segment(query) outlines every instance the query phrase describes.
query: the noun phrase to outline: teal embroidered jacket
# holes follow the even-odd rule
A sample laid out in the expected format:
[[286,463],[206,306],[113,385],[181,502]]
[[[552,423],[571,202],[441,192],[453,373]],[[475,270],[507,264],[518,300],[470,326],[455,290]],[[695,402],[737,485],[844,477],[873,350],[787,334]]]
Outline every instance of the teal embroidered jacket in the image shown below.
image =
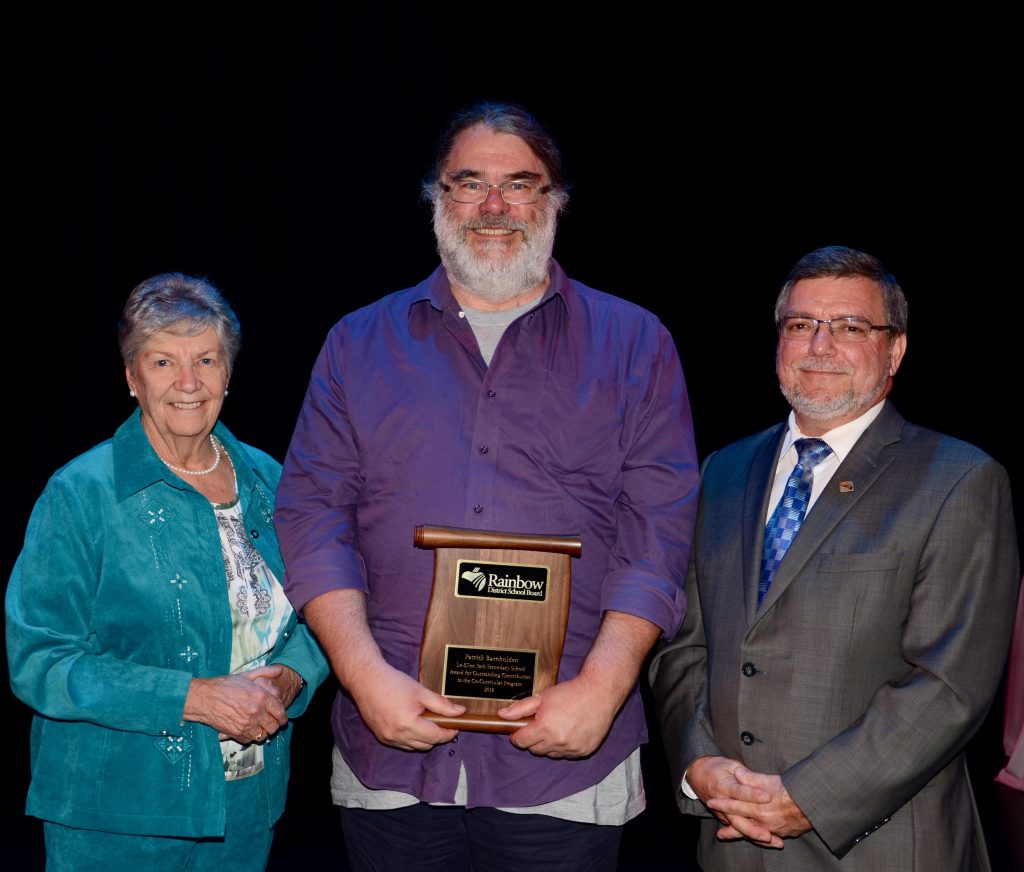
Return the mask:
[[[202,837],[225,833],[225,778],[216,729],[180,719],[191,679],[229,673],[232,629],[221,546],[215,518],[207,499],[167,469],[150,446],[136,412],[110,439],[70,462],[53,476],[33,510],[22,552],[14,568],[6,596],[8,657],[13,691],[35,711],[31,739],[31,780],[26,813],[69,826],[130,834]],[[276,577],[283,579],[283,567],[273,526],[273,502],[281,466],[264,452],[242,445],[219,423],[214,431],[235,464],[247,532]],[[268,661],[292,667],[307,683],[288,710],[289,718],[300,714],[328,670],[325,658],[305,626],[292,617]],[[269,825],[283,812],[289,769],[290,723],[264,745]]]

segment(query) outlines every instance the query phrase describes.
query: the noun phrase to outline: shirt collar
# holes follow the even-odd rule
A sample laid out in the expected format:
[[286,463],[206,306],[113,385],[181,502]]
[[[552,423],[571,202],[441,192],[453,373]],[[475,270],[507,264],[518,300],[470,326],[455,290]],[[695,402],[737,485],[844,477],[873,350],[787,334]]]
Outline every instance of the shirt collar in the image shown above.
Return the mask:
[[[885,401],[883,400],[855,419],[826,432],[819,437],[828,444],[839,463],[843,462],[863,433],[882,411]],[[799,428],[795,419],[795,414],[791,411],[788,418],[788,429],[782,448],[782,455],[789,451],[797,439],[808,438]]]
[[[141,411],[137,409],[130,418],[119,427],[113,438],[113,457],[115,496],[118,502],[160,481],[178,490],[193,490],[189,484],[178,477],[163,463],[148,440],[141,423]],[[226,428],[219,421],[212,432],[228,452],[237,476],[239,493],[252,488],[256,471],[247,454]]]

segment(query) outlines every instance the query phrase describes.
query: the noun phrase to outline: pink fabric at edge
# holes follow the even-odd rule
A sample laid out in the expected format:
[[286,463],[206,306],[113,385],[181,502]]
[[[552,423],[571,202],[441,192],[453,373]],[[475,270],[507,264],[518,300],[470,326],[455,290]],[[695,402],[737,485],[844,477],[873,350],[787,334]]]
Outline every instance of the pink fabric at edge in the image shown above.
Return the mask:
[[1019,594],[1012,644],[1010,652],[1004,723],[1004,751],[1009,757],[1006,767],[996,776],[995,781],[1024,792],[1024,585]]

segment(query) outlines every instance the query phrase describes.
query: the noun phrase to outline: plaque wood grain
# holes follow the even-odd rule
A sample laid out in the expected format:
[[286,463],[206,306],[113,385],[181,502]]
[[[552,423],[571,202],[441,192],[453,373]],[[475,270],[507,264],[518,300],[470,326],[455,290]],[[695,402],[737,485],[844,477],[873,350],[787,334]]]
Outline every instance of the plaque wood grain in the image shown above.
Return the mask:
[[[416,528],[415,543],[418,547],[435,549],[435,567],[432,593],[425,622],[420,661],[420,683],[440,693],[444,693],[447,645],[477,648],[494,656],[503,651],[536,651],[537,659],[532,693],[538,693],[556,683],[567,624],[571,589],[570,557],[581,554],[581,539],[571,536],[548,536],[421,526]],[[547,568],[547,588],[542,602],[530,599],[456,595],[461,560],[473,564],[495,564],[511,567]],[[531,720],[507,721],[496,715],[497,710],[509,704],[511,697],[501,695],[500,680],[494,688],[494,699],[451,695],[450,699],[467,705],[466,714],[452,719],[428,711],[423,716],[443,726],[477,731],[511,733]]]

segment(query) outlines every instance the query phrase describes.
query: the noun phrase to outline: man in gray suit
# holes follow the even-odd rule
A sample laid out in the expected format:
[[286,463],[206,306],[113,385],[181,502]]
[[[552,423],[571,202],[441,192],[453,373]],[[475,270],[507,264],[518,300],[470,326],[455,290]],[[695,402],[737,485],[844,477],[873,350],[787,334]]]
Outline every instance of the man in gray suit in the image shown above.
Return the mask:
[[777,375],[792,410],[787,422],[719,451],[705,463],[696,538],[687,581],[688,614],[676,638],[657,653],[649,671],[681,811],[703,816],[698,857],[704,870],[891,870],[901,872],[982,870],[990,868],[965,763],[964,747],[985,718],[1005,664],[1019,576],[1008,480],[1002,468],[974,446],[907,423],[886,399],[906,348],[906,301],[897,282],[873,256],[834,246],[813,252],[796,263],[777,300]]

